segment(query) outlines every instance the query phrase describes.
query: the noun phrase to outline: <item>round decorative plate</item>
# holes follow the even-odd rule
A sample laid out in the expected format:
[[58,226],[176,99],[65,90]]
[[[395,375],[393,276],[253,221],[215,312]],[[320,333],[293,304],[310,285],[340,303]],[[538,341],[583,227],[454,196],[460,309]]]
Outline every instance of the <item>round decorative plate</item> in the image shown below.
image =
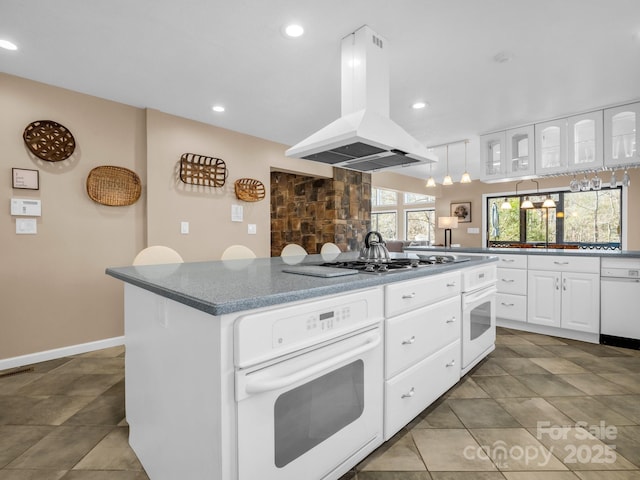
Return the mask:
[[46,161],[55,162],[66,160],[73,154],[76,145],[74,137],[68,129],[59,123],[49,120],[39,120],[29,124],[25,129],[23,134],[23,138],[27,146],[32,153],[39,158]]

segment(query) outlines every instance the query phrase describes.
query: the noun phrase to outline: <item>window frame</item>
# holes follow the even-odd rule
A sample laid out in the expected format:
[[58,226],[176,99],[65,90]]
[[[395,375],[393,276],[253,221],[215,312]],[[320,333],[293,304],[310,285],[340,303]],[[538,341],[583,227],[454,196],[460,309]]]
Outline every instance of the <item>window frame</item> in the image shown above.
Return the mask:
[[[408,208],[403,210],[404,214],[404,239],[407,241],[416,241],[408,239],[408,228],[409,222],[407,217],[409,213],[414,212],[432,212],[435,220],[435,207],[423,207],[419,208]],[[428,237],[426,241],[427,241],[429,245],[433,244],[435,240],[435,225],[434,228],[429,227]]]

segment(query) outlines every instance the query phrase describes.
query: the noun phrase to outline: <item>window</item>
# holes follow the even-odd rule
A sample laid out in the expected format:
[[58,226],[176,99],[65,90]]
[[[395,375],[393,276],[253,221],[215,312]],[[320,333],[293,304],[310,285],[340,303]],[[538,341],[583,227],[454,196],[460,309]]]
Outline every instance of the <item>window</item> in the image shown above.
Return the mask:
[[411,210],[405,211],[406,240],[415,241],[428,241],[429,243],[433,243],[435,239],[434,233],[435,225],[435,212],[433,209]]
[[[529,196],[534,205],[534,209],[521,209],[520,205],[525,195],[506,197],[487,197],[487,246],[534,246],[544,244],[551,244],[562,247],[621,248],[621,208],[622,188],[618,188],[581,192],[553,192],[549,193],[556,203],[556,208],[545,208],[541,206],[545,196]],[[503,202],[509,204],[512,209],[502,209]]]
[[372,191],[372,207],[383,206],[393,206],[397,205],[397,192],[391,190],[387,190],[383,189],[373,188]]
[[371,229],[380,233],[384,240],[390,240],[397,239],[397,213],[395,212],[372,212],[371,217]]
[[422,203],[435,203],[435,197],[430,195],[417,194],[413,193],[404,193],[404,204],[406,205]]

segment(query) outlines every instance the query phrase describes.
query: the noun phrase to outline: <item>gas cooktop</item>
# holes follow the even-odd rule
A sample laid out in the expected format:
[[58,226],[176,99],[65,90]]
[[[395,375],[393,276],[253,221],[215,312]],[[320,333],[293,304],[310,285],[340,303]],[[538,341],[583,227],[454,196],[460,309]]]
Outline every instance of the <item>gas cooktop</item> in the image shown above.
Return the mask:
[[327,262],[319,264],[323,266],[356,270],[363,273],[387,273],[405,271],[408,269],[417,268],[468,261],[469,257],[461,257],[446,255],[419,255],[418,258],[409,257],[407,258],[395,258],[385,261],[350,260],[344,261]]

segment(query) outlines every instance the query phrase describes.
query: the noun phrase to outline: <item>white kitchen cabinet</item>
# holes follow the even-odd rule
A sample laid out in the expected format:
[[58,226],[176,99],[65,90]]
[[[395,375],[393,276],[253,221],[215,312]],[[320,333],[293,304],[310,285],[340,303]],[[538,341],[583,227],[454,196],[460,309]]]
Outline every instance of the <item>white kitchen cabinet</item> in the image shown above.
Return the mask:
[[596,111],[541,123],[535,125],[536,164],[535,171],[538,175],[573,172],[597,169],[603,167],[603,110]]
[[496,299],[496,315],[497,321],[504,319],[521,322],[526,322],[527,318],[527,255],[500,254],[498,257],[497,280],[496,284],[498,293]]
[[588,257],[536,256],[529,256],[527,317],[528,323],[590,333],[599,333],[599,301],[600,293],[599,258]]
[[530,125],[486,135],[480,136],[481,152],[481,180],[486,182],[503,180],[509,178],[516,178],[533,175],[534,171],[534,126]]
[[630,104],[604,110],[604,164],[608,167],[614,167],[623,166],[631,164],[640,163],[640,154],[638,147],[640,132],[637,127],[640,119],[640,102]]
[[441,300],[460,294],[461,290],[461,277],[460,272],[454,272],[423,278],[390,284],[385,287],[385,317],[389,318],[402,313],[414,310],[423,306],[433,304]]
[[535,125],[535,171],[537,175],[565,172],[567,167],[567,118],[555,120],[540,123]]

